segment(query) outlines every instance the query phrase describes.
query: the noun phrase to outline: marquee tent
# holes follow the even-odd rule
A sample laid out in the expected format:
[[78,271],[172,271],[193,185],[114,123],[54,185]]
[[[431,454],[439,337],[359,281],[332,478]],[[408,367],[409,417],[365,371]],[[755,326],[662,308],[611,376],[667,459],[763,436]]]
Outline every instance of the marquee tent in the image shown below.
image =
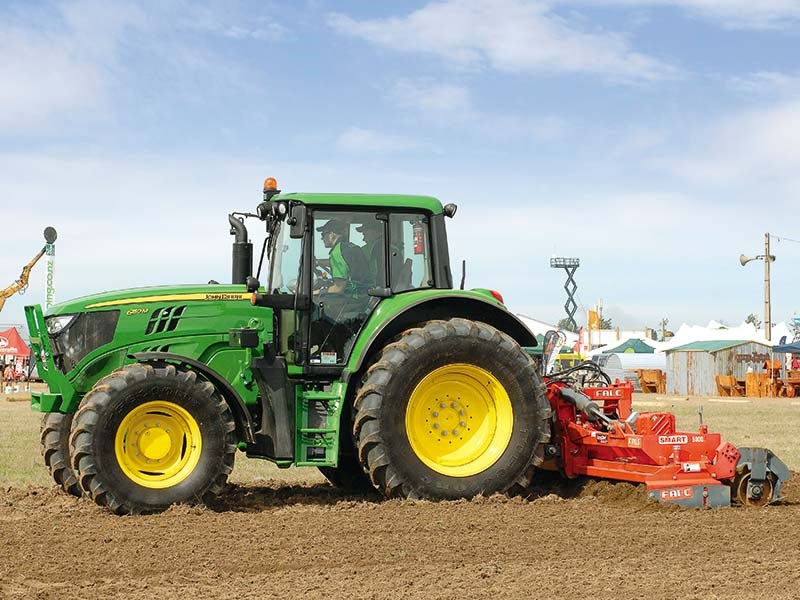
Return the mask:
[[0,357],[12,357],[12,361],[30,357],[30,349],[20,336],[16,328],[14,327],[4,331],[0,331]]
[[788,344],[777,345],[772,347],[773,352],[784,353],[800,354],[800,342],[786,343]]

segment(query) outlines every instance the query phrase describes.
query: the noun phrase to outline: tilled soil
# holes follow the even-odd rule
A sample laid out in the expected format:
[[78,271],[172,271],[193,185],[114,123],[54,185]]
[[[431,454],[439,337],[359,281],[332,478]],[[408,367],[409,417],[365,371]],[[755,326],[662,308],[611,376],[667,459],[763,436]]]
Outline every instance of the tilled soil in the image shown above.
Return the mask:
[[50,488],[0,489],[0,595],[9,598],[329,598],[595,598],[599,599],[800,598],[800,479],[796,475],[786,488],[786,501],[761,509],[730,508],[713,510],[684,509],[647,502],[642,487],[598,481],[558,486],[559,495],[541,490],[530,498],[495,497],[453,502],[383,501],[374,497],[348,496],[325,484],[292,485],[273,482],[259,486],[231,486],[212,508],[179,506],[155,516],[116,517],[85,499],[79,501]]

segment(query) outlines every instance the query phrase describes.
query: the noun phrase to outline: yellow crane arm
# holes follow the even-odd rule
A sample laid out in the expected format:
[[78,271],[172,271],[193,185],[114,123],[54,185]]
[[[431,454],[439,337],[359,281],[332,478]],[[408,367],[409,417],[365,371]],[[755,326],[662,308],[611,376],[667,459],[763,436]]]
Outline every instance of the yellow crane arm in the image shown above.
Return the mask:
[[26,265],[23,268],[19,278],[13,283],[2,290],[0,290],[0,312],[5,304],[6,299],[10,297],[28,285],[30,273],[32,269],[45,253],[47,247],[43,247],[41,251]]

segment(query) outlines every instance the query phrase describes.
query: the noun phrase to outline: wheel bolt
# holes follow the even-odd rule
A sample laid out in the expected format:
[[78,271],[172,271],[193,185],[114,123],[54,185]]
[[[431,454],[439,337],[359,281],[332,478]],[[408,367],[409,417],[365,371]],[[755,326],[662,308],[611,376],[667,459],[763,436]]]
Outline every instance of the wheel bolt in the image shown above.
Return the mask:
[[447,407],[446,402],[445,404],[444,402],[440,404],[440,408],[444,409],[445,408]]
[[443,436],[447,436],[448,432],[445,430],[443,430],[441,434]]
[[438,417],[439,415],[438,411],[435,411],[432,413],[434,418]]
[[434,423],[433,426],[434,429],[438,429],[439,428],[439,424],[438,423]]
[[454,436],[458,436],[459,433],[458,430],[454,429],[452,432]]
[[455,402],[451,402],[451,407],[455,409],[456,407],[457,409],[457,403]]
[[460,423],[459,423],[461,427],[466,427],[466,422],[464,421],[460,421]]
[[465,411],[462,409],[461,408],[458,412],[458,414],[462,416],[465,415]]

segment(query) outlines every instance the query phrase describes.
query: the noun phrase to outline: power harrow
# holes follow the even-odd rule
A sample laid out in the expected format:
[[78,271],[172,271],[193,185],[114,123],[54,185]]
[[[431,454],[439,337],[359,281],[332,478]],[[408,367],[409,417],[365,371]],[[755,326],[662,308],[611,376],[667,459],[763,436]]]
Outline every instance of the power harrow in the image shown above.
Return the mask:
[[[677,431],[675,415],[667,412],[632,412],[633,386],[628,382],[611,381],[596,364],[587,362],[562,372],[545,376],[546,394],[552,409],[552,439],[545,449],[545,459],[542,468],[559,471],[569,478],[587,476],[646,484],[648,497],[658,501],[692,507],[726,507],[733,502],[747,506],[763,506],[781,499],[781,487],[792,474],[786,465],[769,450],[762,448],[739,448],[721,439],[720,433],[712,433],[702,421],[697,432]],[[594,383],[582,388],[574,374],[580,372],[593,374]]]

